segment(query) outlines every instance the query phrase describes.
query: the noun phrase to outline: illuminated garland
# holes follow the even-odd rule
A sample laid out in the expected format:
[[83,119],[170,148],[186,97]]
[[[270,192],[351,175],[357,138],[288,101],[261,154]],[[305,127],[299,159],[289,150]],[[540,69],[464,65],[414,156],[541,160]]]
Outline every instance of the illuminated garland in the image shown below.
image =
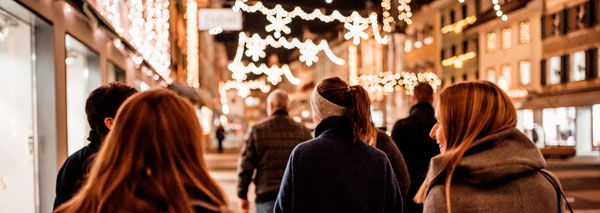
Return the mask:
[[186,11],[187,19],[187,30],[186,34],[187,46],[187,85],[198,89],[199,85],[199,65],[198,61],[199,59],[198,46],[198,35],[197,12],[197,5],[196,1],[192,0],[188,0],[186,5],[187,5]]
[[412,24],[412,19],[411,21],[412,13],[409,4],[412,1],[410,0],[398,0],[399,5],[398,8],[398,14],[399,12],[398,18],[400,21],[404,21],[408,24]]
[[494,5],[493,7],[496,12],[496,15],[502,19],[503,21],[507,21],[508,18],[506,14],[503,14],[502,10],[501,12],[501,6],[499,5],[499,1],[497,0],[492,0],[492,2]]
[[451,58],[444,59],[442,62],[442,65],[445,66],[449,66],[454,65],[455,68],[462,68],[465,61],[472,59],[476,57],[476,53],[474,52],[470,52],[456,56],[452,56]]
[[384,94],[393,92],[394,90],[398,91],[403,88],[406,90],[406,94],[412,95],[415,86],[420,83],[428,83],[436,91],[439,86],[441,85],[441,81],[436,74],[430,72],[420,73],[406,72],[396,73],[388,72],[385,72],[374,75],[361,75],[359,78],[360,83],[367,91],[371,93],[375,93]]
[[264,93],[268,93],[272,87],[268,85],[262,80],[254,80],[252,81],[243,82],[233,81],[228,81],[224,84],[223,89],[226,90],[236,89],[237,93],[240,97],[245,98],[251,93],[251,90],[255,89],[259,89],[259,90]]
[[258,59],[266,57],[265,48],[269,46],[276,48],[299,49],[300,54],[300,61],[304,62],[309,66],[311,66],[313,62],[317,62],[318,60],[317,54],[322,50],[332,62],[338,65],[344,65],[345,61],[334,54],[330,48],[328,42],[325,40],[321,40],[318,45],[309,39],[303,42],[296,38],[294,38],[290,41],[284,38],[280,38],[276,41],[272,36],[268,36],[263,39],[258,34],[254,34],[250,37],[243,32],[239,34],[239,45],[245,45],[246,48],[245,55],[252,58],[253,61],[258,61]]
[[392,26],[394,22],[394,18],[392,17],[390,12],[391,8],[391,0],[382,0],[381,5],[381,6],[383,10],[382,14],[383,16],[383,31],[388,32],[388,33],[392,31]]
[[469,25],[473,24],[478,19],[474,16],[470,16],[457,22],[443,27],[441,30],[443,34],[451,32],[457,33],[461,33],[464,28]]
[[[315,20],[319,20],[326,23],[336,21],[344,23],[345,28],[352,32],[349,36],[345,36],[347,40],[354,39],[355,44],[357,40],[355,36],[365,39],[358,30],[364,31],[367,28],[363,26],[372,24],[373,29],[374,34],[379,34],[379,26],[371,23],[373,22],[372,17],[362,17],[359,13],[355,11],[349,16],[342,15],[338,10],[334,10],[330,15],[325,15],[318,9],[313,10],[311,13],[307,13],[297,6],[293,11],[286,11],[282,6],[278,4],[272,9],[268,8],[261,2],[257,2],[253,5],[247,5],[248,0],[236,0],[236,1],[232,8],[235,11],[242,11],[250,13],[254,13],[259,12],[265,15],[271,23],[265,28],[268,32],[275,31],[274,36],[279,39],[281,32],[288,34],[290,33],[287,26],[293,18],[300,18],[307,21]],[[380,35],[376,35],[375,38],[380,44],[387,44],[387,39],[384,40]],[[407,6],[409,17],[413,15],[410,12],[410,7]],[[375,15],[375,22],[376,20],[376,13]]]

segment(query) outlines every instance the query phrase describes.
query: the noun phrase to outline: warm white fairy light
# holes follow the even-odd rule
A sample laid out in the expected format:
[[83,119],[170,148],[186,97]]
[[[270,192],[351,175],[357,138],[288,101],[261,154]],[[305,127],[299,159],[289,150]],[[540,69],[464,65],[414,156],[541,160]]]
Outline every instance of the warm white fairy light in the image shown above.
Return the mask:
[[371,93],[384,94],[390,93],[395,90],[399,90],[402,88],[406,89],[406,94],[411,95],[413,94],[414,87],[420,83],[426,83],[430,84],[435,92],[440,85],[441,85],[441,81],[436,74],[431,72],[419,73],[407,72],[395,73],[389,72],[385,72],[374,75],[362,75],[359,77],[360,83],[365,89]]
[[120,14],[118,10],[118,0],[106,0],[102,1],[97,2],[97,8],[101,14],[102,16],[106,17],[111,24],[114,29],[120,34],[123,33],[123,28],[121,27]]
[[245,98],[249,95],[250,95],[251,91],[257,89],[264,93],[268,93],[271,89],[271,87],[262,80],[255,80],[251,81],[244,82],[234,81],[228,81],[224,84],[223,89],[226,90],[236,89],[237,93],[240,97]]
[[381,5],[381,6],[383,10],[382,14],[383,16],[383,31],[387,32],[391,32],[392,30],[392,26],[394,22],[394,18],[392,17],[390,12],[391,10],[391,0],[382,0]]
[[[345,61],[342,59],[334,55],[326,40],[322,40],[317,44],[313,43],[313,41],[309,39],[303,42],[296,38],[289,40],[282,37],[276,40],[271,36],[267,36],[263,39],[258,34],[254,34],[250,37],[243,32],[239,34],[239,45],[244,45],[247,49],[245,52],[247,57],[253,57],[252,60],[255,61],[266,56],[264,49],[268,46],[276,48],[299,49],[301,54],[301,61],[306,63],[309,67],[313,62],[317,62],[313,58],[322,50],[332,62],[338,65],[344,65]],[[307,60],[309,58],[312,60]]]
[[476,16],[470,16],[455,23],[448,25],[445,26],[441,29],[442,33],[447,33],[452,32],[457,33],[461,33],[464,28],[469,25],[473,24],[477,20]]
[[286,34],[290,34],[292,29],[288,27],[287,24],[291,23],[292,19],[290,17],[286,17],[281,14],[282,13],[276,13],[278,14],[271,15],[267,15],[267,20],[271,23],[267,25],[266,24],[265,31],[270,32],[274,31],[274,35],[276,39],[277,38],[281,37],[281,32],[285,33]]
[[379,44],[384,44],[384,45],[388,43],[388,39],[387,36],[381,37],[378,26],[377,15],[376,13],[372,13],[370,16],[373,33],[376,40]]
[[506,14],[504,14],[501,10],[501,6],[499,4],[499,0],[492,0],[492,2],[494,5],[493,7],[496,12],[496,15],[502,19],[503,21],[507,21],[508,18]]
[[363,31],[367,28],[368,28],[368,22],[363,21],[359,18],[358,17],[358,13],[353,13],[352,16],[352,23],[348,22],[345,23],[344,26],[349,32],[347,32],[343,37],[347,40],[353,39],[353,43],[356,45],[360,44],[360,40],[363,39],[368,39],[368,34]]
[[[282,6],[278,4],[273,9],[267,8],[261,1],[257,2],[253,5],[247,5],[248,0],[237,0],[232,8],[235,11],[242,11],[250,13],[254,13],[259,12],[265,15],[270,19],[272,26],[266,29],[268,32],[275,31],[274,35],[278,39],[277,28],[280,27],[287,27],[287,23],[284,24],[283,20],[290,21],[294,18],[300,18],[307,21],[318,20],[327,23],[335,21],[344,23],[347,29],[355,31],[349,35],[363,35],[365,29],[371,24],[373,28],[374,35],[378,42],[382,44],[386,43],[383,38],[379,35],[379,26],[376,24],[372,24],[373,21],[377,22],[377,18],[373,19],[372,17],[362,17],[359,13],[355,11],[349,16],[342,15],[338,10],[334,10],[330,15],[325,15],[318,9],[313,10],[310,14],[304,11],[299,7],[295,7],[294,10],[290,11],[285,10]],[[403,13],[410,17],[412,13],[410,13],[410,7],[406,6],[408,9],[408,13]],[[357,28],[348,26],[357,25],[361,27]],[[278,16],[282,21],[277,21]],[[407,22],[411,22],[409,17]],[[362,33],[358,32],[360,28]],[[383,30],[388,32],[392,29],[388,30]],[[366,27],[362,28],[364,24]]]
[[198,51],[198,39],[197,8],[197,4],[195,0],[188,0],[186,5],[187,25],[186,31],[187,49],[187,85],[198,89],[199,85],[199,66],[198,62],[199,58]]
[[472,59],[476,57],[476,53],[474,52],[470,52],[456,56],[451,56],[453,57],[445,59],[442,61],[442,65],[445,66],[449,66],[453,65],[456,68],[462,68],[465,61]]
[[410,0],[398,0],[399,5],[398,8],[398,14],[399,12],[398,18],[400,21],[404,21],[408,24],[412,24],[412,19],[411,21],[412,13],[409,4],[412,1]]

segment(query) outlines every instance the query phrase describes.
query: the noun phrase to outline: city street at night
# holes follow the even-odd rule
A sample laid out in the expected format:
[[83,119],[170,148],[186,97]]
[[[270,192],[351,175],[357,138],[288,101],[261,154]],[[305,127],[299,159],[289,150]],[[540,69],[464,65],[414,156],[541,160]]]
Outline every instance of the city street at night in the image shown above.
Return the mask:
[[231,212],[249,213],[314,212],[403,212],[407,213],[544,212],[600,213],[600,0],[0,0],[0,119],[0,212],[46,213],[103,212]]

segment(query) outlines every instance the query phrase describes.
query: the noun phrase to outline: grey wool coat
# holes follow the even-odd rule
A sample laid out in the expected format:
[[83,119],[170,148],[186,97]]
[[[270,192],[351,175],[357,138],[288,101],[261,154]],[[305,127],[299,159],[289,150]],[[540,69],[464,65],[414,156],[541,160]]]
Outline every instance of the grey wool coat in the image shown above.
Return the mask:
[[[563,212],[564,206],[564,200],[559,201],[556,190],[550,181],[543,176],[539,171],[545,167],[546,163],[537,147],[523,134],[514,127],[495,134],[489,135],[475,141],[459,162],[452,179],[450,193],[452,213],[465,212],[524,212],[543,212],[548,213]],[[441,154],[432,158],[427,176],[435,180],[430,187],[424,205],[424,213],[446,213],[445,184],[445,173],[442,168],[444,162],[449,155]],[[551,174],[552,178],[558,183],[558,178]],[[557,205],[561,202],[560,209]]]

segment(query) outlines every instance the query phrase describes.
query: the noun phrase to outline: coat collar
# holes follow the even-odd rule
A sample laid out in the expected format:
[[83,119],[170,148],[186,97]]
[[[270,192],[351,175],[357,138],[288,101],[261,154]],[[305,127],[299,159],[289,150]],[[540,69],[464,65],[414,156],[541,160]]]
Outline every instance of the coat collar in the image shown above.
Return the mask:
[[281,115],[286,115],[287,117],[288,113],[288,112],[284,110],[280,109],[272,113],[272,116]]
[[326,132],[333,131],[340,131],[344,133],[344,135],[348,134],[352,137],[352,127],[351,123],[347,118],[340,116],[332,116],[323,120],[319,123],[315,129],[315,138]]
[[421,102],[411,107],[410,112],[411,117],[412,115],[419,114],[434,115],[434,110],[431,104],[427,102]]

